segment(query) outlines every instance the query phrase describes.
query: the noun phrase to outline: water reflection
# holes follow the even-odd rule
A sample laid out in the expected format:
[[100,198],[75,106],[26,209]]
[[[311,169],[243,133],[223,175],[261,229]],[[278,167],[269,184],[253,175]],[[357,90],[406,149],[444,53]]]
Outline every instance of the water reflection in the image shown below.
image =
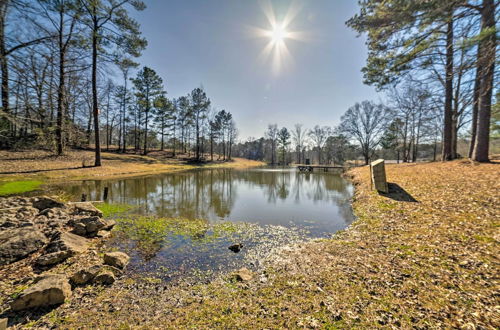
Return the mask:
[[338,175],[331,173],[299,173],[292,169],[277,170],[266,169],[235,170],[231,169],[210,169],[115,180],[90,180],[59,186],[55,189],[62,189],[77,199],[84,193],[92,200],[99,200],[104,187],[109,187],[109,203],[126,203],[138,206],[137,212],[143,214],[152,214],[164,217],[180,217],[190,219],[205,219],[212,222],[219,220],[242,221],[264,224],[305,227],[309,231],[311,236],[322,236],[343,228],[353,220],[349,199],[352,195],[352,186]]

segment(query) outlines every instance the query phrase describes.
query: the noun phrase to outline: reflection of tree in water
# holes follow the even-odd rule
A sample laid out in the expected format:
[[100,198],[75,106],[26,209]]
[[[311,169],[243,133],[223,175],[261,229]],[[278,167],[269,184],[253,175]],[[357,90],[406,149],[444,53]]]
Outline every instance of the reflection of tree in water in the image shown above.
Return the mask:
[[349,202],[352,193],[346,182],[337,175],[330,173],[301,173],[294,171],[275,171],[257,170],[239,171],[228,169],[212,169],[154,176],[110,181],[86,181],[78,186],[71,186],[67,191],[77,196],[85,192],[90,200],[99,200],[104,187],[109,187],[109,201],[116,203],[127,203],[137,205],[142,212],[167,217],[181,217],[191,219],[200,218],[204,219],[225,218],[229,216],[237,198],[237,187],[244,184],[248,188],[262,191],[269,204],[292,197],[294,202],[299,204],[301,200],[322,201],[329,201],[339,206],[339,211],[348,219],[352,218]]

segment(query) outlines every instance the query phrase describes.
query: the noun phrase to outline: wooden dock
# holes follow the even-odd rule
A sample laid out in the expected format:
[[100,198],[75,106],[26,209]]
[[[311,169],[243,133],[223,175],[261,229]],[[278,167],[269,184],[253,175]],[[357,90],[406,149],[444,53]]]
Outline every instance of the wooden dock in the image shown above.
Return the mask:
[[338,165],[315,165],[301,164],[297,164],[293,166],[297,168],[301,172],[311,172],[314,170],[322,170],[325,172],[329,172],[327,171],[337,169],[343,170],[348,167],[346,167]]

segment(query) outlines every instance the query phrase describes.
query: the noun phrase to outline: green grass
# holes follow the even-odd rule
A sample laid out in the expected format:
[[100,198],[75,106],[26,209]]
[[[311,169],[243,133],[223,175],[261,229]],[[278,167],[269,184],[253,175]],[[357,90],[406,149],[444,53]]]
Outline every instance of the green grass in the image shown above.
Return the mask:
[[97,208],[102,212],[104,217],[110,217],[116,215],[122,215],[129,211],[134,207],[133,205],[125,204],[112,204],[105,203],[97,205],[96,204],[96,209]]
[[42,181],[30,180],[25,181],[14,181],[5,183],[0,185],[0,196],[4,196],[16,194],[20,194],[31,191],[37,190],[43,183]]

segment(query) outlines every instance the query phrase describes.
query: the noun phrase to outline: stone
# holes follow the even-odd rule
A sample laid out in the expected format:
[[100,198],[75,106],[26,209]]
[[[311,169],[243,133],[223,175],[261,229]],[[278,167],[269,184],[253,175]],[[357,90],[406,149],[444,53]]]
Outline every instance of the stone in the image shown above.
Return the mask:
[[235,253],[241,252],[240,251],[243,246],[243,244],[239,243],[235,244],[234,244],[228,247],[228,249],[234,252]]
[[14,311],[18,311],[26,309],[56,305],[64,303],[67,298],[71,297],[71,287],[67,278],[63,275],[47,275],[39,278],[34,285],[27,289],[17,298],[11,303],[11,309]]
[[36,216],[39,212],[39,210],[33,207],[27,206],[23,206],[17,210],[17,212],[16,216],[19,218],[27,218]]
[[86,269],[82,269],[73,274],[70,279],[73,284],[78,285],[82,285],[86,284],[90,282],[95,278],[101,269],[100,265],[96,265]]
[[[74,285],[82,285],[87,284],[94,281],[97,275],[101,273],[112,273],[115,277],[121,275],[122,271],[115,267],[107,265],[95,265],[89,268],[81,269],[73,274],[70,279]],[[106,276],[104,276],[99,279],[99,281],[105,280]]]
[[82,223],[75,223],[73,226],[73,233],[80,236],[85,236],[87,232],[86,230],[86,226]]
[[371,178],[374,186],[376,190],[384,193],[388,193],[389,192],[386,177],[385,167],[385,163],[383,159],[378,159],[370,164],[371,170]]
[[105,224],[105,226],[101,229],[105,230],[109,230],[108,231],[112,229],[116,224],[116,221],[112,219],[102,219]]
[[104,254],[104,263],[111,266],[115,267],[119,269],[124,269],[129,262],[130,258],[128,255],[122,252],[109,252]]
[[52,265],[57,264],[69,258],[72,254],[68,251],[59,251],[51,253],[42,256],[37,259],[36,263],[40,266],[48,266]]
[[0,330],[6,330],[8,326],[8,318],[0,318]]
[[81,215],[94,216],[102,217],[103,213],[98,209],[90,202],[83,202],[79,203],[75,203],[73,207],[73,214]]
[[60,208],[64,207],[64,203],[60,202],[55,199],[45,196],[40,196],[42,197],[37,197],[33,199],[32,205],[36,208],[41,211],[46,209],[55,208]]
[[48,241],[47,237],[33,226],[18,228],[0,230],[0,265],[3,265],[11,263],[21,259],[36,251],[45,245]]
[[242,282],[246,282],[252,280],[253,276],[253,273],[249,270],[246,268],[244,267],[240,269],[232,274],[232,278],[233,278],[237,281]]
[[61,232],[58,237],[58,238],[53,241],[49,246],[48,250],[61,251],[70,251],[72,255],[81,253],[85,252],[88,248],[88,240],[85,238],[75,234],[67,232]]
[[97,232],[96,236],[102,238],[108,238],[111,234],[111,232],[106,230],[101,230]]
[[93,279],[93,283],[101,285],[110,285],[114,283],[116,279],[115,280],[115,276],[112,271],[105,270],[103,271],[102,271]]

